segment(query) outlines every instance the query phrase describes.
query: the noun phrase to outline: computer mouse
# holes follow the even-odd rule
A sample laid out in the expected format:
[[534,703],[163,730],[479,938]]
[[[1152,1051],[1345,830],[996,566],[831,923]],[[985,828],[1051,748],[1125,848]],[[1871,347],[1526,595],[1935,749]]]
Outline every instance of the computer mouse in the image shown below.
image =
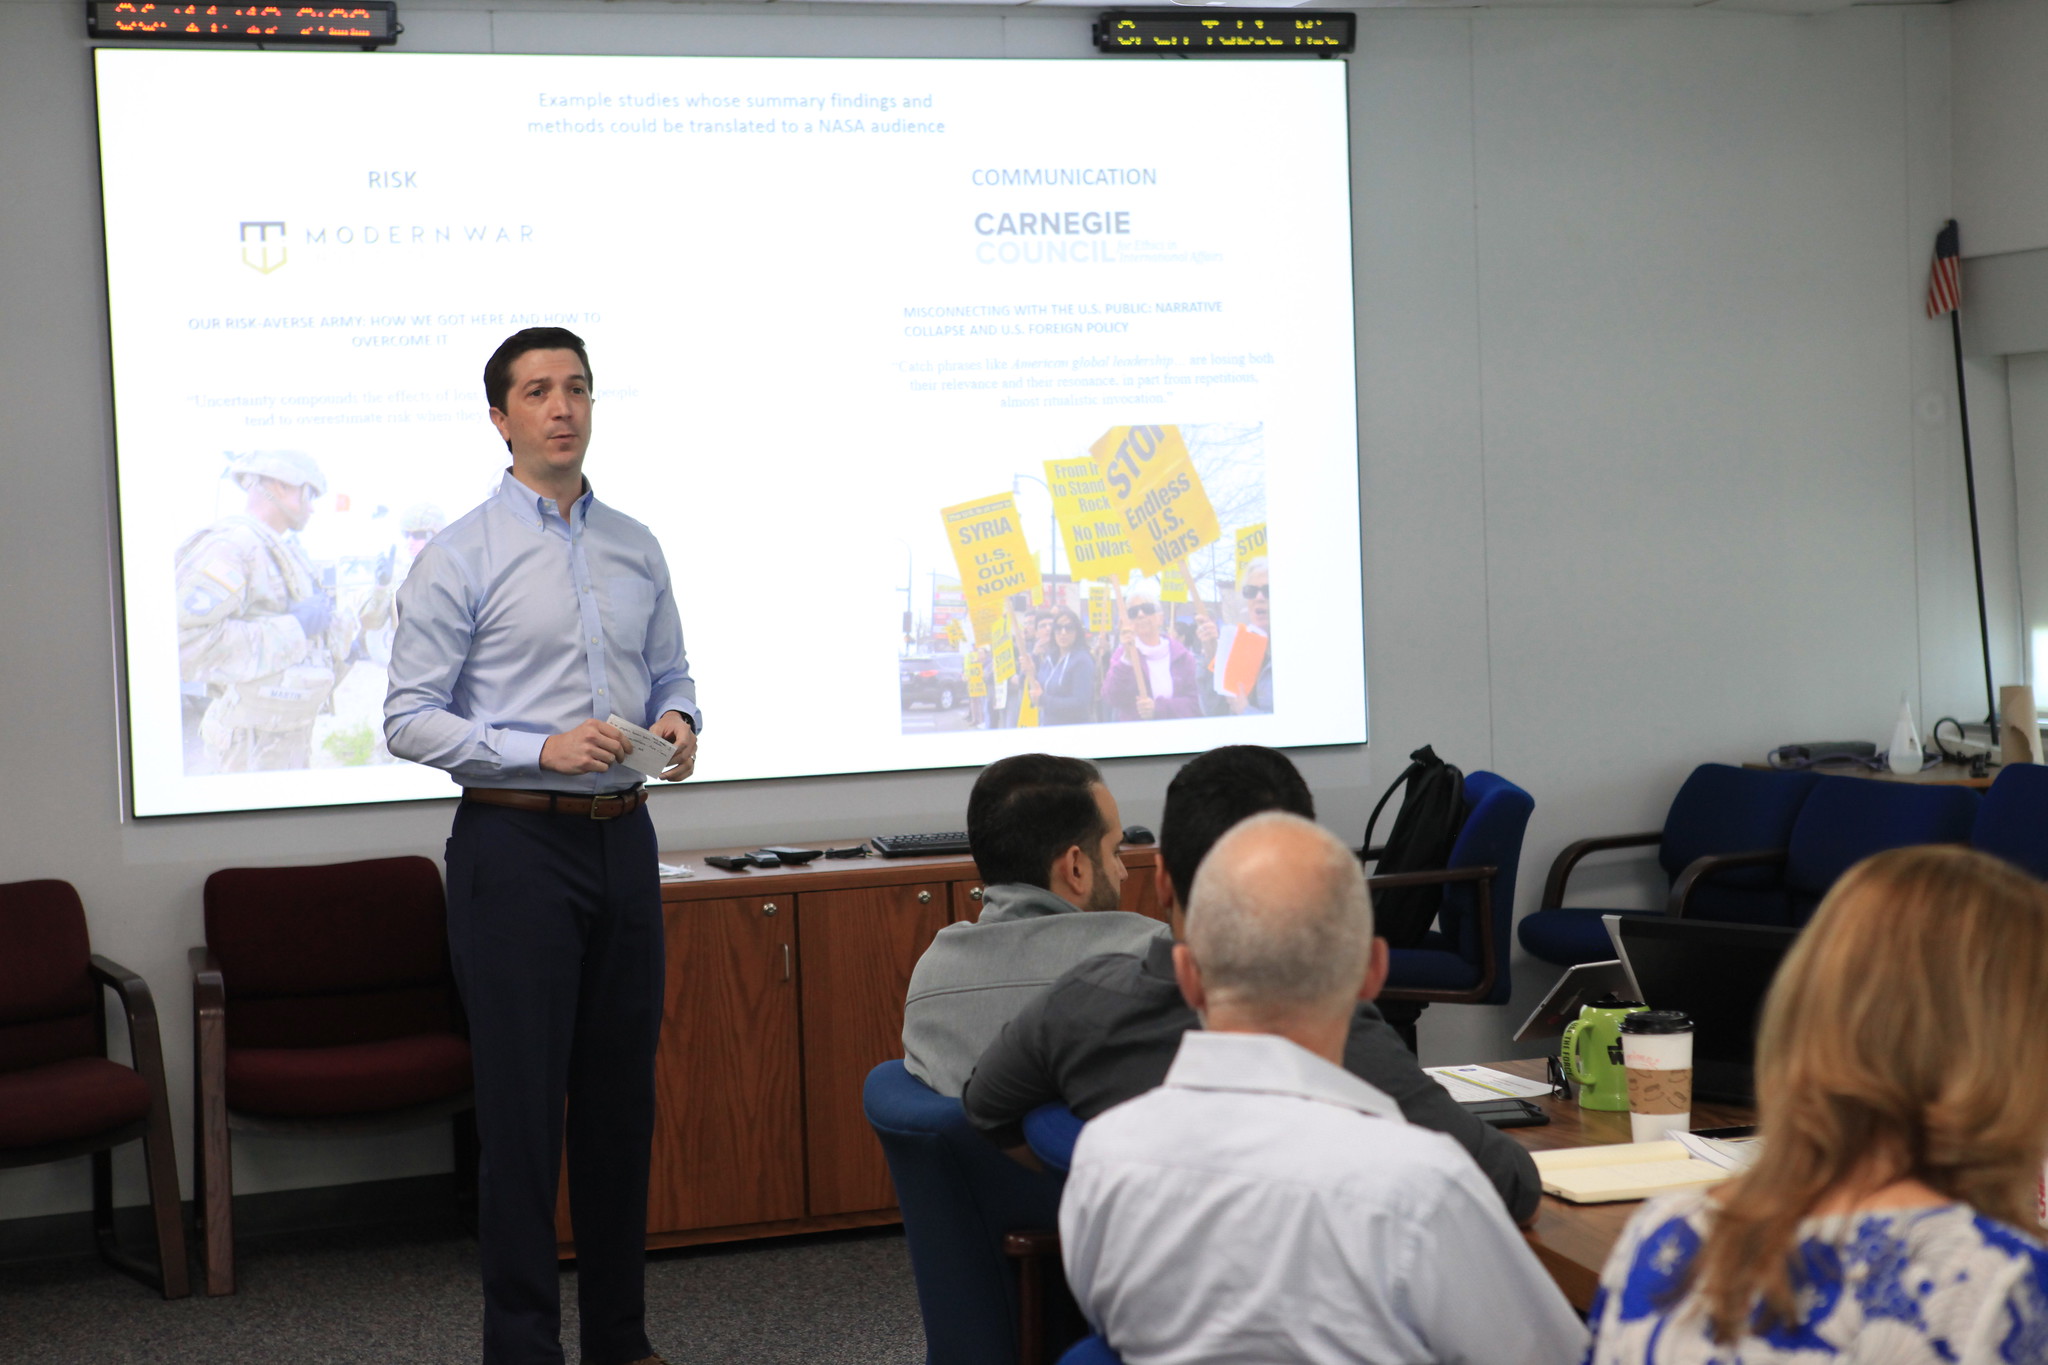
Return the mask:
[[1125,827],[1123,831],[1123,840],[1125,844],[1141,846],[1154,844],[1156,840],[1152,830],[1142,825],[1134,824]]

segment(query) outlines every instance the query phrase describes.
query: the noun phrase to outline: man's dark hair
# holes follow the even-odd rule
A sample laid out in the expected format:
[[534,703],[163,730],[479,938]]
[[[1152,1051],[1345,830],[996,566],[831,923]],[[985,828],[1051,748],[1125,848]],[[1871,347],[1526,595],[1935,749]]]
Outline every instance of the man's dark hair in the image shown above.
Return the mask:
[[1107,828],[1092,789],[1102,781],[1098,769],[1086,760],[1035,753],[1007,757],[985,768],[974,785],[967,808],[967,830],[972,855],[985,884],[1022,883],[1048,890],[1052,863],[1077,844],[1093,862]]
[[507,338],[490,357],[484,369],[484,382],[490,407],[501,412],[507,411],[512,367],[519,357],[531,351],[562,349],[573,350],[581,361],[585,377],[594,385],[594,380],[584,341],[571,331],[560,327],[534,327],[524,329]]
[[1295,767],[1282,753],[1259,745],[1234,745],[1217,748],[1194,758],[1181,768],[1167,788],[1160,832],[1160,854],[1178,902],[1185,908],[1200,864],[1220,838],[1240,821],[1265,811],[1280,810],[1312,820],[1316,817],[1311,792]]

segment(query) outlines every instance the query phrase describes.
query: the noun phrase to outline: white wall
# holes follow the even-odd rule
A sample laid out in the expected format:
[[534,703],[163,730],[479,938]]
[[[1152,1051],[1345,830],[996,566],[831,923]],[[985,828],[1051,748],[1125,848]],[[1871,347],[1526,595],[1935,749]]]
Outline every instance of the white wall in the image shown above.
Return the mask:
[[1951,6],[1955,53],[1955,215],[1961,224],[1965,254],[1973,257],[2048,247],[2048,95],[2048,7],[2035,0],[1958,0]]
[[[1954,573],[1968,574],[1967,525],[1957,541],[1960,472],[1924,396],[1943,387],[1945,332],[1919,318],[1928,240],[1948,210],[1948,17],[1940,9],[1880,8],[1812,18],[1697,12],[1365,12],[1352,72],[1368,639],[1376,761],[1341,748],[1299,755],[1331,827],[1355,838],[1377,789],[1423,741],[1466,768],[1494,767],[1531,789],[1538,803],[1520,880],[1526,910],[1559,846],[1585,834],[1654,826],[1686,770],[1796,739],[1886,735],[1901,689],[1928,715],[1964,704],[1975,653],[1955,680],[1956,634],[1974,651],[1974,620],[1951,622]],[[121,822],[108,534],[109,402],[89,71],[75,0],[0,0],[0,371],[10,523],[0,542],[0,738],[10,794],[0,829],[0,879],[65,876],[85,894],[96,948],[142,971],[157,988],[180,1123],[189,1079],[183,948],[199,939],[199,885],[213,867],[440,850],[447,805]],[[1085,56],[1088,12],[677,7],[438,4],[405,11],[411,49]],[[656,819],[669,847],[958,826],[971,773],[944,773],[683,789],[656,797]],[[373,1144],[237,1147],[243,1191],[409,1174],[445,1167],[446,1153],[425,1135]],[[1431,1061],[1494,1057],[1549,976],[1517,956],[1517,999],[1508,1010],[1432,1009],[1422,1027]],[[84,1165],[0,1174],[0,1218],[82,1207]],[[1172,761],[1129,761],[1110,770],[1128,818],[1154,823]],[[1620,898],[1643,890],[1639,862],[1589,870],[1587,891]],[[124,1199],[140,1200],[136,1158],[123,1158]],[[744,680],[703,680],[712,725],[719,691]]]

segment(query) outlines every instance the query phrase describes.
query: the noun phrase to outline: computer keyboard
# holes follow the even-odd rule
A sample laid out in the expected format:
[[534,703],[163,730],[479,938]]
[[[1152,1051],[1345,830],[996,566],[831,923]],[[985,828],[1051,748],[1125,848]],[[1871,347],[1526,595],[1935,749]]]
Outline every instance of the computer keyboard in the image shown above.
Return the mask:
[[870,841],[874,848],[884,857],[963,855],[971,851],[966,831],[952,832],[902,834],[873,836]]

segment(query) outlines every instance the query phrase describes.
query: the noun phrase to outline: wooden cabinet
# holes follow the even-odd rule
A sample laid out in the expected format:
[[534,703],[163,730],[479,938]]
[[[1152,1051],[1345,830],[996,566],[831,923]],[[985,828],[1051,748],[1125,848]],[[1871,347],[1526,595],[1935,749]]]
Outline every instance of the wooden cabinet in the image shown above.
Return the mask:
[[[862,1083],[875,1064],[901,1056],[902,1015],[910,973],[931,939],[948,923],[978,919],[982,884],[966,857],[816,862],[804,867],[727,872],[707,866],[702,853],[662,854],[663,861],[686,864],[695,876],[663,885],[667,954],[665,1011],[657,1062],[657,1114],[650,1175],[648,1246],[664,1247],[896,1222],[895,1198],[881,1150],[862,1110]],[[1155,849],[1127,848],[1123,908],[1159,917],[1152,881]],[[574,1255],[565,1189],[558,1198],[557,1221],[562,1255]]]
[[862,1110],[862,1085],[871,1068],[901,1054],[904,1004],[911,972],[927,946],[951,916],[948,883],[937,882],[802,893],[798,898],[804,1034],[805,1108],[804,1141],[809,1179],[808,1214],[821,1216],[890,1208],[896,1203],[883,1154]]
[[669,967],[657,1082],[657,1115],[650,1184],[650,1231],[729,1226],[800,1217],[805,1210],[802,1153],[786,1142],[762,1139],[795,1131],[802,1114],[798,987],[795,965],[796,913],[787,898],[757,897],[671,903],[665,906]]
[[1141,856],[1138,849],[1124,849],[1122,856],[1126,864],[1128,875],[1121,889],[1120,908],[1165,922],[1169,919],[1159,902],[1155,879],[1156,849],[1146,848]]
[[982,906],[982,894],[984,883],[978,878],[950,883],[950,918],[952,922],[978,922]]

